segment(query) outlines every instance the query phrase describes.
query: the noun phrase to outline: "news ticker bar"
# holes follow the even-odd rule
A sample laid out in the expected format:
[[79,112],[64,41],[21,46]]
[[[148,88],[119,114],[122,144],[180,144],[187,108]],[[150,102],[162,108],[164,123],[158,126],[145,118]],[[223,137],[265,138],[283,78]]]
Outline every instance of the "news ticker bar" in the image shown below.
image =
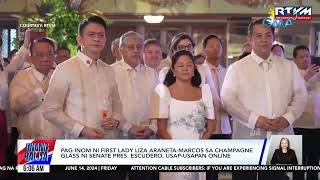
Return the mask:
[[12,171],[22,168],[23,173],[55,173],[69,171],[79,171],[77,172],[89,171],[102,172],[100,173],[111,171],[147,171],[170,172],[196,172],[217,171],[221,172],[242,171],[295,171],[320,171],[320,166],[311,166],[289,165],[228,165],[137,165],[76,165],[44,165],[28,164],[30,165],[18,166],[18,168],[11,166],[4,167],[3,165],[1,170]]

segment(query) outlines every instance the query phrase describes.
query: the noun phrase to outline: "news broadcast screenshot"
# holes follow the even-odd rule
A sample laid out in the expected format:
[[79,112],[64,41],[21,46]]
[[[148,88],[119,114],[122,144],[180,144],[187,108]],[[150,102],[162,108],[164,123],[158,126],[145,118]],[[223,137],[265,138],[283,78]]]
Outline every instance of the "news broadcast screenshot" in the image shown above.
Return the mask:
[[66,179],[91,180],[320,180],[320,136],[320,0],[0,0],[0,180],[62,180]]

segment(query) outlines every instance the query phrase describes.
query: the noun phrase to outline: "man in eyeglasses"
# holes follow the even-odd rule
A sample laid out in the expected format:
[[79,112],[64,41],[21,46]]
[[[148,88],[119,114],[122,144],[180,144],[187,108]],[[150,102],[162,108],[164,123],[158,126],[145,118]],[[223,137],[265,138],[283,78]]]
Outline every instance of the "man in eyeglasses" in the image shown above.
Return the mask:
[[[151,123],[149,119],[151,108],[150,99],[155,87],[158,83],[158,79],[156,71],[150,67],[146,66],[142,64],[143,58],[143,51],[144,47],[143,42],[143,38],[137,33],[133,31],[129,31],[120,37],[119,49],[122,57],[122,60],[115,63],[112,66],[115,72],[115,76],[119,91],[120,97],[122,102],[126,102],[123,106],[123,114],[127,121],[126,127],[127,129],[124,133],[124,138],[133,139],[151,139],[156,132],[156,122]],[[129,180],[150,180],[154,179],[154,173],[150,172],[129,172]]]
[[17,127],[20,133],[20,138],[27,139],[34,139],[43,138],[47,139],[56,138],[59,130],[49,122],[45,120],[42,114],[43,102],[45,93],[47,92],[49,81],[53,72],[52,66],[55,59],[55,55],[56,43],[52,39],[45,37],[31,41],[30,48],[29,59],[33,66],[25,70],[18,72],[10,84],[10,103],[11,109],[17,116]]
[[[107,26],[105,21],[101,17],[95,16],[90,16],[79,23],[77,41],[80,47],[80,51],[78,51],[77,55],[62,63],[57,66],[53,75],[45,98],[44,107],[44,117],[62,130],[65,139],[119,139],[119,129],[124,127],[125,123],[122,114],[122,104],[119,97],[117,85],[114,76],[114,72],[112,68],[99,59],[101,53],[105,46],[107,39]],[[81,179],[102,179],[125,180],[125,175],[123,172],[116,171],[103,174],[83,174],[80,178],[77,173],[71,175]],[[64,175],[70,177],[69,173]]]
[[149,117],[150,108],[149,100],[154,88],[158,82],[157,74],[155,70],[149,67],[142,64],[143,58],[143,38],[137,33],[133,31],[129,31],[121,36],[120,39],[119,49],[122,56],[122,60],[115,63],[112,66],[115,72],[116,81],[119,88],[119,92],[120,96],[122,102],[128,102],[123,105],[123,114],[128,121],[128,134],[124,133],[125,137],[136,139],[147,139],[154,135],[155,131],[150,128]]
[[62,128],[64,137],[67,139],[81,138],[82,139],[100,139],[107,138],[118,139],[118,128],[123,126],[123,119],[121,114],[122,108],[112,68],[99,59],[100,54],[104,48],[107,38],[106,36],[107,26],[105,22],[101,17],[95,16],[91,16],[80,23],[78,31],[77,42],[81,48],[77,55],[58,65],[52,78],[45,100],[44,114],[46,118],[54,124]]

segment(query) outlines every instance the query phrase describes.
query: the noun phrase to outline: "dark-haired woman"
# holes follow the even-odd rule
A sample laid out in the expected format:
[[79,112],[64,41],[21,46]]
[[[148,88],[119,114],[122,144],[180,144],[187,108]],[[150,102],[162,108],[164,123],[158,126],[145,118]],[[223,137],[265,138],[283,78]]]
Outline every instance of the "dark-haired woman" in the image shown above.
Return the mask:
[[275,151],[272,158],[271,163],[272,164],[293,164],[297,165],[298,163],[296,155],[294,150],[290,148],[290,143],[288,138],[282,138],[280,141],[279,148],[275,150]]
[[[271,160],[271,164],[273,165],[280,164],[290,164],[297,165],[298,163],[296,155],[294,150],[290,148],[290,142],[288,138],[283,137],[280,141],[279,146],[279,148],[275,150]],[[271,178],[274,180],[289,180],[289,178],[285,172],[270,172],[269,175],[272,175],[268,178],[271,179]]]
[[[167,74],[163,84],[158,85],[155,90],[159,100],[158,129],[158,133],[162,139],[208,139],[215,129],[214,113],[211,92],[209,86],[205,84],[200,88],[201,80],[199,72],[195,67],[194,58],[190,51],[182,50],[175,53],[172,57],[172,65],[171,69]],[[165,172],[160,174],[160,180],[196,180],[204,178],[203,174],[199,174],[192,172],[173,173]]]

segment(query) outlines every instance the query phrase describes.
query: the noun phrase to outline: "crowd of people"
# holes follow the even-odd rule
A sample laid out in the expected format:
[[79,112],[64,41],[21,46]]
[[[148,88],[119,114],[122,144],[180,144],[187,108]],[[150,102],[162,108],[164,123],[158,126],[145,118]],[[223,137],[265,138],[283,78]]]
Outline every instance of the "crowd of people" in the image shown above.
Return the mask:
[[[319,165],[320,145],[310,140],[320,137],[320,96],[319,66],[312,64],[310,52],[307,46],[301,45],[296,46],[293,52],[294,61],[285,60],[284,47],[279,44],[274,44],[275,36],[274,28],[263,27],[261,19],[253,21],[248,28],[250,43],[246,44],[244,53],[238,61],[226,67],[221,66],[223,47],[221,37],[210,33],[202,40],[203,52],[196,56],[194,50],[196,44],[189,34],[181,32],[172,38],[167,58],[163,59],[160,43],[157,39],[144,39],[138,32],[130,31],[113,41],[111,46],[116,62],[110,66],[99,59],[107,40],[108,28],[104,20],[97,16],[91,16],[79,23],[77,41],[80,48],[75,56],[70,57],[70,49],[58,46],[53,39],[46,37],[30,40],[30,29],[26,30],[24,43],[17,52],[13,52],[7,65],[0,63],[0,166],[4,165],[14,158],[17,137],[23,139],[213,139],[261,139],[268,138],[272,135],[303,135],[303,164],[312,165]],[[219,180],[218,172],[197,173],[193,172],[115,172],[102,174],[84,174],[76,179],[92,179],[123,180],[127,177],[131,180]],[[232,176],[233,180],[275,180],[280,177],[267,172],[262,173],[250,172],[233,172]],[[43,179],[48,177],[44,175],[24,175],[22,179]],[[307,180],[317,180],[318,173],[307,173]],[[295,180],[304,179],[304,172],[293,175]],[[55,178],[66,177],[71,174],[59,173],[51,176]],[[275,156],[272,163],[277,162]]]

